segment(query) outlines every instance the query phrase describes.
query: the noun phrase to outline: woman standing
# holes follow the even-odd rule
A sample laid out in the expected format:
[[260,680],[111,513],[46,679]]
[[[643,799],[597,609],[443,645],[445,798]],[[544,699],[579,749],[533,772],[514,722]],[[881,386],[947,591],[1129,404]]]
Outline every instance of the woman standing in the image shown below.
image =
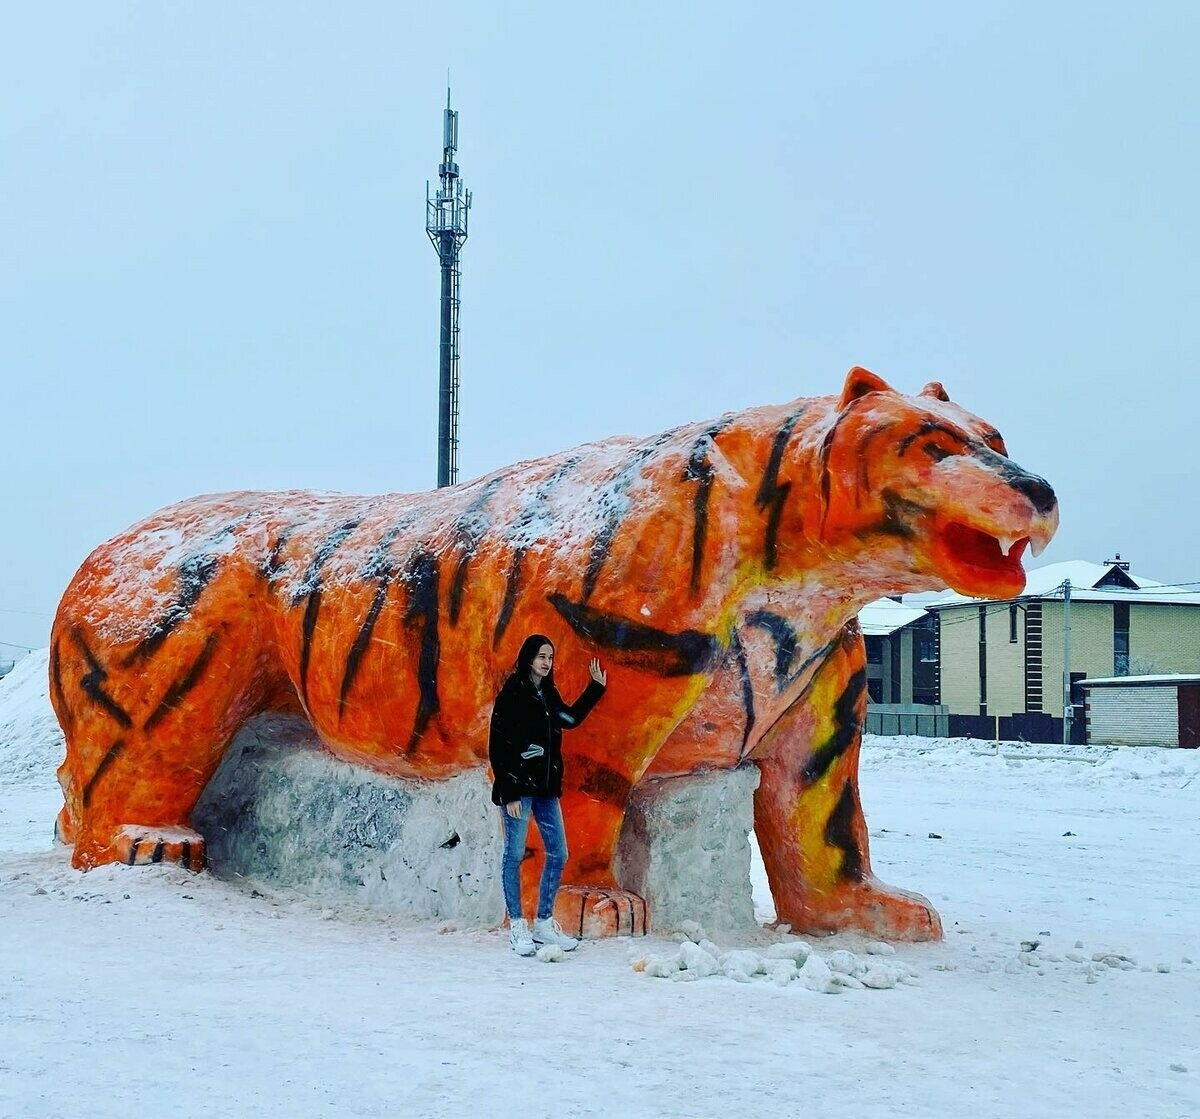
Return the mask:
[[[533,955],[537,944],[552,944],[569,951],[577,947],[578,940],[564,934],[551,914],[568,852],[560,804],[563,771],[561,731],[579,726],[606,690],[606,674],[595,657],[590,663],[591,681],[574,705],[566,705],[559,694],[553,678],[554,646],[548,637],[535,633],[522,642],[515,669],[498,694],[491,718],[489,756],[494,778],[491,801],[501,807],[505,841],[502,868],[503,891],[510,924],[510,946],[521,956]],[[536,821],[545,851],[536,918],[531,929],[523,916],[520,889],[520,866],[525,854],[525,841],[531,812]]]

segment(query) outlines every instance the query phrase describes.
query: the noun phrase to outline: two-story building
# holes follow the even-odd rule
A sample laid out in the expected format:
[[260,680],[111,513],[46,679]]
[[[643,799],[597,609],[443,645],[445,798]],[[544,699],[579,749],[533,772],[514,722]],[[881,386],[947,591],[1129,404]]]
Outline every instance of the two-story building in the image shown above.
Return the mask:
[[978,600],[950,593],[922,605],[937,619],[937,701],[951,712],[951,733],[1024,738],[1033,741],[1061,741],[1064,707],[1071,707],[1073,741],[1084,741],[1083,691],[1078,682],[1088,678],[1200,672],[1200,594],[1130,574],[1128,563],[1118,558],[1101,564],[1073,560],[1029,571],[1025,592],[1015,600]]

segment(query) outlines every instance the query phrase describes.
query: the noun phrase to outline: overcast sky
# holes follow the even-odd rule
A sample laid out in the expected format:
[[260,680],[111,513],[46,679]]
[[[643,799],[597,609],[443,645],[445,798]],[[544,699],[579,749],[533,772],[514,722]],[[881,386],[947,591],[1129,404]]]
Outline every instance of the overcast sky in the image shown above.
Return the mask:
[[862,363],[908,392],[938,378],[956,400],[998,425],[1017,461],[1052,481],[1062,502],[1062,530],[1039,563],[1126,555],[1136,573],[1170,582],[1200,581],[1196,490],[1200,125],[1195,68],[1200,6],[1190,2],[571,5],[567,4],[10,4],[0,19],[0,347],[3,486],[0,641],[42,647],[61,591],[91,547],[162,505],[200,492],[308,486],[353,492],[416,491],[435,484],[439,277],[424,229],[425,179],[437,177],[447,66],[460,119],[460,166],[475,199],[464,257],[460,477],[612,434],[647,433],[743,407],[838,391],[849,366]]

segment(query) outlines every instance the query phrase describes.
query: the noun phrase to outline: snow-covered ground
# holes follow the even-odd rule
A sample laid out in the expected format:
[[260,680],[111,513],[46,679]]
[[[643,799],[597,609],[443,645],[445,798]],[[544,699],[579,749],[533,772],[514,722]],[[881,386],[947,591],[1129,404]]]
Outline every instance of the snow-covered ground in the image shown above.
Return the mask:
[[[45,653],[28,657],[0,686],[0,1117],[126,1117],[541,1116],[1159,1117],[1200,1117],[1200,755],[1192,751],[1034,747],[920,739],[870,739],[864,749],[861,782],[879,877],[928,894],[944,916],[946,940],[878,955],[853,935],[813,942],[813,958],[860,971],[869,962],[916,974],[887,989],[849,987],[831,995],[760,973],[748,981],[658,965],[676,958],[680,945],[652,938],[588,943],[556,964],[515,957],[501,931],[438,929],[163,867],[105,867],[83,876],[50,841],[61,740],[45,700]],[[778,933],[753,943],[720,945],[768,956]],[[756,863],[755,901],[766,916],[770,900]]]

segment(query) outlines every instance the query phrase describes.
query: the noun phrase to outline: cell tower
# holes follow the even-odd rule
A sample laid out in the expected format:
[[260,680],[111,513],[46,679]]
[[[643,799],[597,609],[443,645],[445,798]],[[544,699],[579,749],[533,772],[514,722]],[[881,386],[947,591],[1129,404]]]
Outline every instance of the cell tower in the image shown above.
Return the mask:
[[450,108],[450,91],[448,86],[444,123],[443,159],[439,166],[440,186],[434,197],[430,197],[427,180],[427,233],[439,257],[441,268],[441,318],[439,376],[438,488],[457,483],[458,420],[459,416],[459,368],[460,252],[468,234],[468,213],[472,199],[471,191],[464,188],[455,159],[457,145],[458,113]]

